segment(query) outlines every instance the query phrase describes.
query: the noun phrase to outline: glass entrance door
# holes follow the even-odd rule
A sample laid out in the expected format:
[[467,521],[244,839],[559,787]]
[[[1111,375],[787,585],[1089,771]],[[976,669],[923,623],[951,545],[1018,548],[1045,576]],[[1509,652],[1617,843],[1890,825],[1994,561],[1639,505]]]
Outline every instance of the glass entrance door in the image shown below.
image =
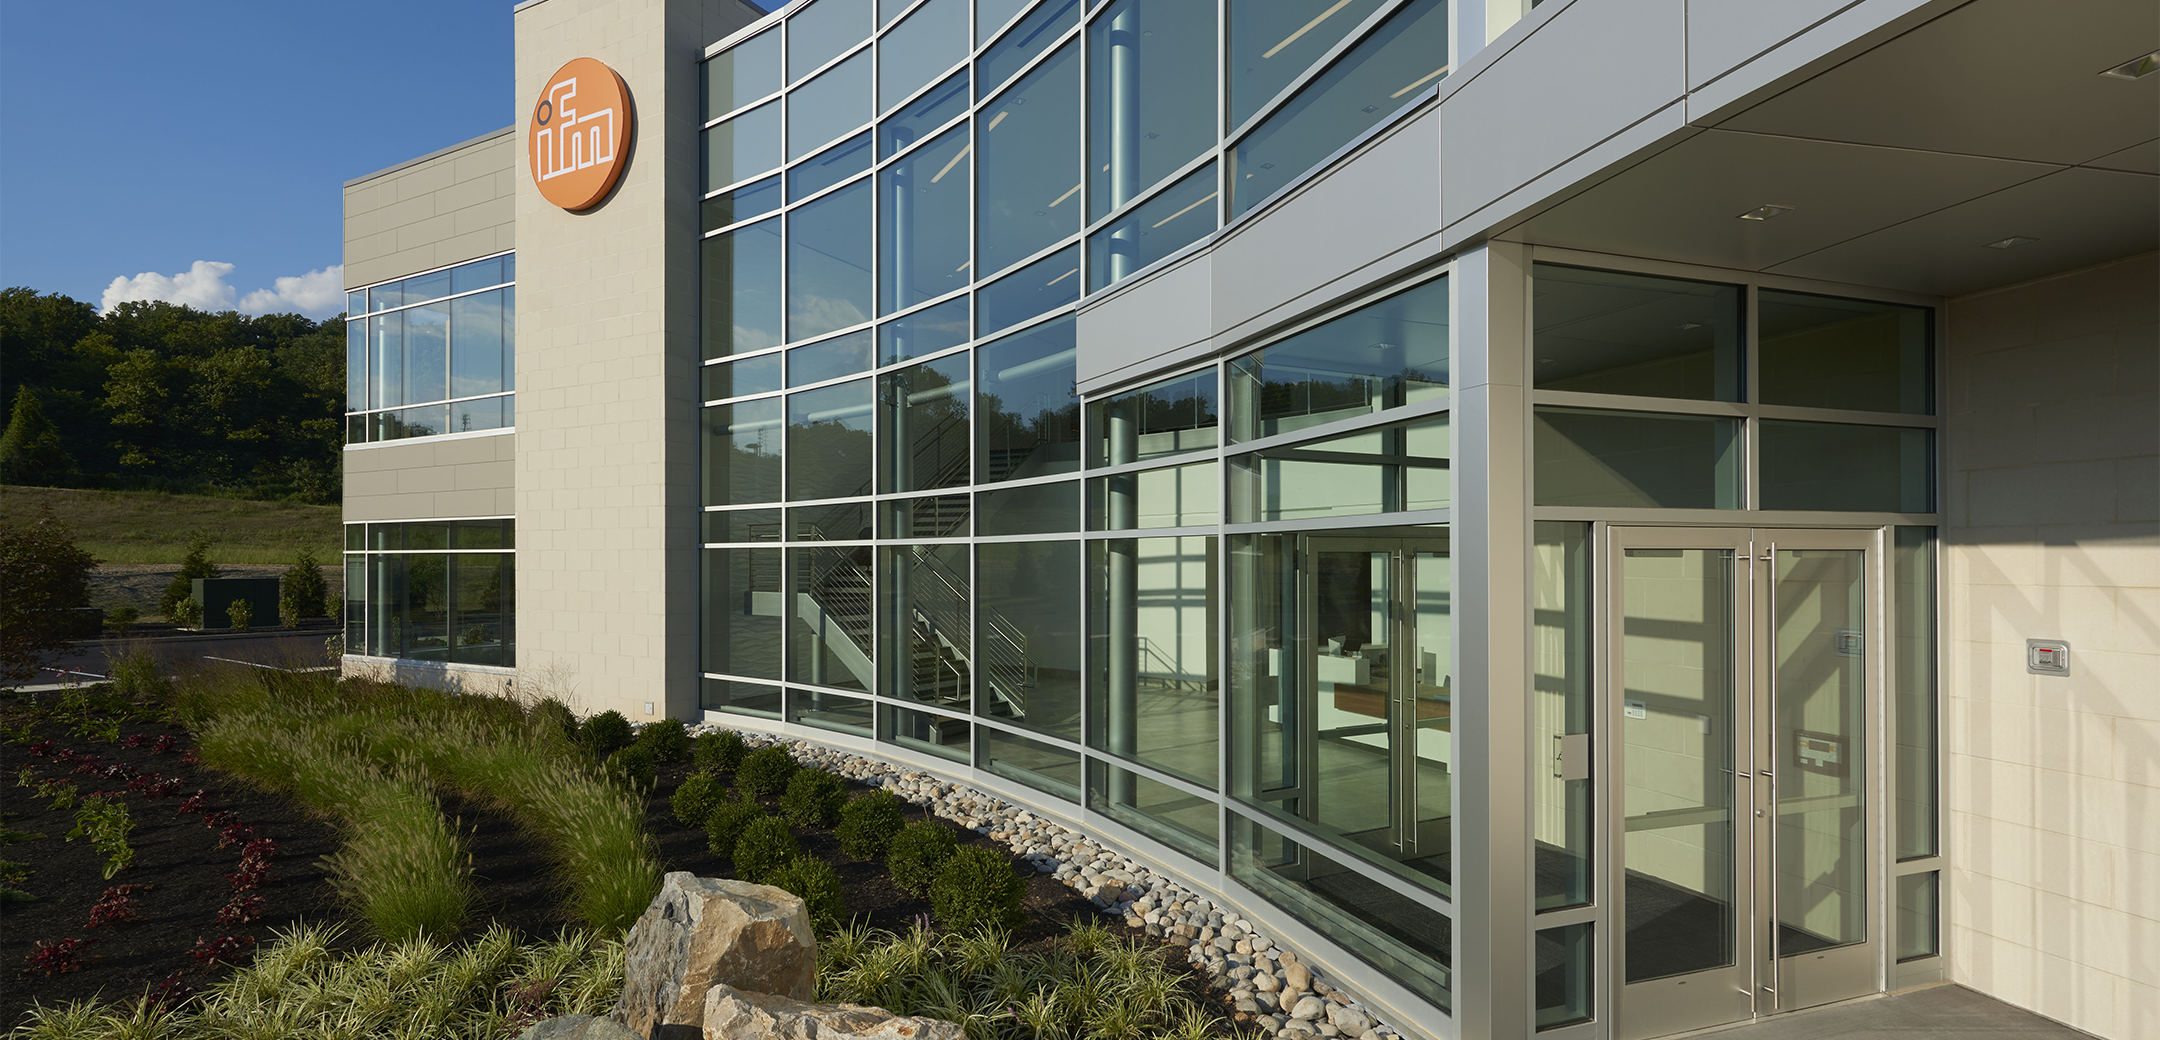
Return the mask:
[[1610,687],[1613,703],[1615,891],[1619,905],[1620,1037],[1656,1037],[1874,992],[1881,920],[1869,895],[1873,876],[1869,687],[1875,680],[1869,603],[1879,602],[1874,532],[1614,528],[1610,550]]

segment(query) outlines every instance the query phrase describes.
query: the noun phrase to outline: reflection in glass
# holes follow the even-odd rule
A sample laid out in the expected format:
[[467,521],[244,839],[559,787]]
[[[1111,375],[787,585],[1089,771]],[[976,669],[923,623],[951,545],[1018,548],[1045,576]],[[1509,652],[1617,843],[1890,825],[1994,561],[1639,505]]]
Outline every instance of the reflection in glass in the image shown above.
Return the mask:
[[1594,923],[1582,923],[1537,931],[1534,938],[1536,1028],[1545,1029],[1589,1020],[1593,1015]]
[[787,384],[792,387],[819,382],[865,371],[872,367],[872,334],[867,329],[787,350]]
[[[789,457],[787,498],[794,501],[869,495],[873,448],[871,438],[872,380],[867,378],[788,395],[787,451]],[[767,405],[769,401],[755,401],[735,406]]]
[[753,683],[735,682],[705,676],[700,683],[700,710],[715,711],[757,717],[776,719],[781,718],[782,696],[780,688]]
[[781,165],[781,104],[776,101],[740,115],[702,132],[704,146],[701,152],[701,191],[709,192],[758,175]]
[[881,427],[880,492],[905,492],[964,486],[969,483],[970,431],[969,424],[969,359],[964,352],[880,375]]
[[[781,511],[777,509],[736,509],[703,513],[703,541],[710,543],[778,542],[781,536]],[[776,575],[778,570],[776,565],[773,570]]]
[[1315,442],[1266,449],[1230,458],[1229,523],[1284,520],[1444,508],[1449,504],[1449,418],[1444,415],[1427,422],[1386,426]]
[[[982,95],[992,92],[1076,24],[1082,11],[1081,0],[1048,0],[1038,6],[993,46],[984,51],[977,63],[981,73]],[[1005,18],[1001,18],[995,22],[978,21],[978,36],[984,36],[1003,25]],[[1024,5],[1010,0],[1000,0],[1005,7],[1016,8]],[[991,0],[983,0],[983,7],[989,6]]]
[[965,57],[970,48],[968,34],[968,0],[927,0],[902,22],[888,31],[879,42],[878,98],[880,110],[889,108]]
[[1440,398],[1449,381],[1450,321],[1446,278],[1416,286],[1231,361],[1228,371],[1232,441],[1249,440]]
[[880,504],[879,537],[885,539],[904,540],[920,538],[959,538],[967,536],[970,511],[968,495],[961,494],[929,496],[887,501]]
[[815,151],[837,138],[869,122],[873,115],[871,99],[872,52],[865,49],[790,92],[787,107],[787,159],[792,161]]
[[410,407],[395,411],[376,413],[377,425],[374,440],[391,440],[441,435],[450,431],[448,405],[432,405],[419,407]]
[[1076,367],[1075,320],[1067,316],[977,347],[978,365],[977,405],[983,428],[983,456],[978,462],[978,484],[1072,472],[1079,468],[1079,397],[1075,389]]
[[764,32],[717,55],[700,65],[701,91],[704,101],[702,120],[717,118],[743,105],[776,92],[781,88],[780,31],[774,30]]
[[1087,481],[1089,530],[1123,530],[1204,525],[1218,523],[1217,467],[1213,461],[1123,473]]
[[786,692],[786,721],[832,730],[855,733],[866,737],[872,735],[874,719],[873,701],[815,690],[791,689]]
[[976,331],[979,336],[990,335],[1044,313],[1076,302],[1081,294],[1081,254],[1077,246],[1045,257],[976,291]]
[[[800,79],[869,36],[872,31],[870,0],[816,0],[789,17],[787,28],[788,80],[792,82]],[[866,80],[862,94],[867,97],[868,85]]]
[[509,257],[495,257],[467,263],[452,270],[452,293],[463,293],[499,284],[505,280],[503,273],[504,263]]
[[871,636],[873,620],[871,548],[859,545],[815,545],[784,549],[789,603],[786,646],[786,678],[793,681],[867,692],[874,687],[876,673]]
[[1533,690],[1531,758],[1541,766],[1531,773],[1536,909],[1541,911],[1586,905],[1594,895],[1591,870],[1594,781],[1589,759],[1595,717],[1592,686],[1593,622],[1590,535],[1587,523],[1539,522],[1534,525],[1532,601],[1532,654]]
[[1090,467],[1122,465],[1215,448],[1218,442],[1217,379],[1212,367],[1089,404],[1091,436],[1087,458]]
[[448,431],[458,433],[501,429],[511,425],[508,415],[509,397],[488,397],[457,402],[449,406],[450,416]]
[[1926,429],[1764,420],[1760,422],[1760,509],[1827,510],[1921,513],[1934,511],[1933,431]]
[[1024,485],[984,491],[976,493],[977,533],[985,536],[1072,533],[1079,532],[1079,481],[1061,481],[1056,483]]
[[898,745],[924,751],[955,761],[966,762],[970,760],[970,725],[966,720],[894,705],[884,705],[887,737]]
[[1382,5],[1383,0],[1277,0],[1271,3],[1234,5],[1228,11],[1229,66],[1227,72],[1228,127],[1236,129]]
[[1452,1006],[1452,922],[1445,915],[1363,875],[1315,849],[1238,813],[1231,813],[1230,874],[1263,897],[1446,1011]]
[[791,168],[787,174],[787,193],[791,200],[800,201],[869,168],[871,161],[871,136],[867,131],[834,146],[823,153]]
[[782,406],[779,397],[704,407],[704,505],[745,504],[780,500]]
[[1134,198],[1215,143],[1215,6],[1181,0],[1116,0],[1091,22],[1089,30],[1089,217],[1099,218]]
[[404,304],[412,304],[437,299],[450,294],[450,273],[445,270],[407,278],[404,282]]
[[1088,807],[1211,866],[1216,862],[1219,839],[1219,810],[1213,800],[1190,794],[1172,786],[1100,760],[1089,761]]
[[1936,614],[1937,538],[1933,527],[1896,527],[1892,549],[1892,597],[1895,672],[1893,676],[1895,727],[1896,857],[1901,860],[1935,855],[1939,852],[1938,813],[1937,618]]
[[1712,417],[1537,407],[1534,420],[1535,504],[1545,505],[1686,508],[1740,508],[1740,423],[1736,420]]
[[1780,548],[1775,552],[1773,688],[1776,692],[1776,784],[1778,953],[1789,956],[1866,941],[1869,841],[1866,831],[1869,795],[1866,764],[1867,659],[1864,554],[1861,550],[1799,550]]
[[1079,62],[1075,45],[1068,45],[977,113],[978,181],[977,218],[978,272],[993,274],[1079,231],[1081,224],[1078,129]]
[[779,219],[775,218],[705,239],[702,247],[703,311],[703,358],[711,359],[781,344],[781,239]]
[[963,124],[935,142],[884,168],[878,175],[878,196],[885,203],[878,214],[881,269],[880,314],[903,309],[966,287],[973,278],[968,255],[968,212],[971,169],[968,160],[968,129]]
[[842,189],[788,213],[789,228],[787,297],[788,305],[788,334],[790,341],[809,338],[868,321],[871,313],[871,184],[866,180]]
[[1761,399],[1763,403],[1927,415],[1933,413],[1934,380],[1930,310],[1926,308],[1763,289],[1757,293]]
[[1250,210],[1359,135],[1390,116],[1447,73],[1449,5],[1442,0],[1412,0],[1240,141],[1232,154],[1230,214],[1234,217]]
[[966,111],[969,100],[968,88],[969,74],[965,67],[894,114],[878,126],[879,158],[891,157]]
[[887,668],[881,689],[885,694],[965,713],[968,709],[972,670],[968,546],[962,542],[879,547],[881,587],[879,618]]
[[781,353],[773,352],[736,361],[707,365],[701,371],[703,400],[718,400],[779,390],[782,386]]
[[871,504],[865,501],[825,502],[810,506],[794,507],[787,510],[787,527],[791,541],[869,540],[872,536]]
[[711,231],[779,209],[782,203],[781,179],[776,176],[729,191],[710,196],[701,203],[702,230]]
[[451,362],[450,397],[466,397],[499,392],[504,389],[505,356],[503,331],[506,320],[515,320],[503,309],[504,293],[497,291],[456,298],[450,302]]
[[1743,399],[1741,290],[1738,286],[1542,264],[1535,264],[1534,382],[1537,389],[1738,402]]
[[[1212,788],[1216,785],[1220,693],[1216,665],[1217,628],[1216,539],[1196,536],[1088,541],[1089,665],[1089,745]],[[1120,800],[1130,802],[1129,789]]]
[[963,344],[970,339],[969,300],[962,296],[884,323],[878,328],[880,365],[887,365],[920,357]]
[[360,411],[368,408],[368,382],[369,370],[367,358],[368,328],[368,319],[362,318],[347,322],[347,410]]
[[1217,196],[1215,167],[1211,162],[1089,238],[1090,288],[1103,288],[1209,235],[1217,225],[1214,201]]
[[977,547],[977,655],[975,712],[1072,741],[1080,739],[1080,604],[1073,594],[1080,558],[1079,544],[1069,541],[982,544]]
[[702,549],[704,568],[704,639],[701,658],[703,671],[760,678],[779,679],[782,608],[780,550],[761,548]]
[[406,401],[419,403],[447,399],[449,312],[448,304],[436,304],[405,311],[404,345],[406,352],[404,367]]
[[1077,803],[1081,793],[1081,758],[1080,753],[1022,737],[988,726],[978,726],[975,731],[976,761],[978,767],[1052,795]]
[[1939,937],[1940,903],[1939,872],[1930,871],[1896,877],[1897,906],[1896,945],[1896,959],[1901,962],[1934,956],[1940,952]]

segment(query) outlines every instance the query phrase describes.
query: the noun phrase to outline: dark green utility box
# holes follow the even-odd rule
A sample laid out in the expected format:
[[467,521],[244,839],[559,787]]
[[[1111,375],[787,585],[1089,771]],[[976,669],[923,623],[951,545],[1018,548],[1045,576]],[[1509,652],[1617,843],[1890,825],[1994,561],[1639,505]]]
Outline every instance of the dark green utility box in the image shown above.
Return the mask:
[[236,600],[247,600],[253,609],[249,628],[274,628],[280,624],[279,611],[280,578],[264,578],[231,578],[193,579],[192,599],[202,608],[202,628],[207,629],[234,628],[229,612],[230,605]]

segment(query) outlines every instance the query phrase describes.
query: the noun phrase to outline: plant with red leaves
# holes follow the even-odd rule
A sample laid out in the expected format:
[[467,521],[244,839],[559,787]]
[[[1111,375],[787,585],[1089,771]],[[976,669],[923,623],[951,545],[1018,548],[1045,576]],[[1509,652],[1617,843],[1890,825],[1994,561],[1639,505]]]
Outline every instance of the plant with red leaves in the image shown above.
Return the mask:
[[140,920],[140,902],[131,893],[144,886],[129,884],[111,887],[105,890],[99,902],[93,905],[86,927],[97,928],[121,922]]
[[153,772],[139,772],[129,780],[128,787],[129,792],[146,794],[155,789],[161,779],[159,775]]
[[233,823],[222,829],[219,836],[218,845],[220,849],[236,846],[244,846],[257,838],[257,831],[253,826],[240,823]]
[[56,743],[51,738],[29,745],[26,752],[33,757],[50,757],[55,755]]
[[230,811],[214,811],[205,813],[203,821],[205,827],[212,830],[222,830],[240,822],[237,814]]
[[150,749],[153,754],[162,754],[170,752],[176,744],[176,738],[169,734],[158,737],[151,745]]
[[259,919],[263,914],[266,903],[262,896],[243,892],[235,894],[229,902],[217,912],[216,921],[221,924],[230,925],[251,923]]
[[279,855],[279,845],[273,838],[257,838],[244,845],[240,866],[242,870],[267,870],[270,861]]
[[70,773],[77,774],[102,775],[103,771],[95,756],[82,756]]
[[237,963],[241,956],[256,943],[256,939],[251,935],[227,933],[211,941],[199,937],[195,948],[189,951],[189,955],[194,958],[201,970],[208,971],[219,963]]
[[[64,747],[57,747],[51,753],[55,760],[64,764],[80,760],[86,756]],[[53,745],[53,741],[48,740],[43,743],[48,746]]]
[[82,966],[77,958],[81,948],[90,944],[96,940],[70,937],[53,942],[40,940],[35,943],[33,950],[27,959],[29,965],[21,970],[20,974],[40,973],[48,976],[80,970]]
[[138,733],[129,735],[121,742],[121,746],[128,748],[139,748],[145,746],[150,740],[147,734]]
[[195,988],[181,976],[176,974],[169,976],[154,987],[147,990],[144,999],[145,1005],[170,1009],[186,1001],[195,995]]
[[205,807],[206,799],[204,792],[199,789],[195,794],[183,800],[176,809],[178,815],[188,815],[203,811]]
[[184,754],[182,760],[184,764],[195,765],[202,763],[196,750],[190,749]]
[[137,771],[121,763],[114,763],[105,767],[100,775],[107,779],[116,780],[127,780],[131,781],[138,775]]
[[175,797],[178,792],[181,782],[179,777],[167,777],[150,786],[144,793],[146,798],[155,799]]
[[243,892],[264,887],[282,879],[269,873],[268,864],[258,864],[251,867],[245,866],[238,872],[225,876],[235,892]]

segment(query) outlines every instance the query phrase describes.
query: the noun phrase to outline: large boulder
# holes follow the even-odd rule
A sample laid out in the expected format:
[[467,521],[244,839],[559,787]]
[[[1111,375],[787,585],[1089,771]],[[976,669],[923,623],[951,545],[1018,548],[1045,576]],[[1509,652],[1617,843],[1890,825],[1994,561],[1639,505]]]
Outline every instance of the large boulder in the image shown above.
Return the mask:
[[716,985],[809,1001],[815,994],[816,944],[803,900],[778,888],[727,879],[698,877],[686,871],[666,874],[662,890],[627,935],[624,989],[611,1017],[645,1040],[702,1040],[707,989]]
[[584,1015],[566,1015],[540,1021],[529,1027],[519,1035],[518,1040],[644,1040],[625,1026],[610,1019]]
[[881,1008],[850,1004],[815,1004],[774,995],[745,991],[719,983],[707,989],[701,1040],[965,1040],[964,1030],[955,1023],[931,1018],[898,1016]]

